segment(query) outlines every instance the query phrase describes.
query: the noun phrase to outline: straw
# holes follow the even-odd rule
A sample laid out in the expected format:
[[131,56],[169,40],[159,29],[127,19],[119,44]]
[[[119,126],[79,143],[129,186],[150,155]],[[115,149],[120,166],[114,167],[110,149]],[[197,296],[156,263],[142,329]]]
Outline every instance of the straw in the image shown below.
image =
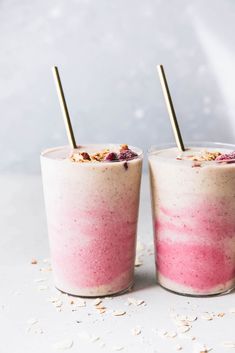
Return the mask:
[[173,131],[177,146],[180,151],[185,151],[185,149],[183,141],[178,123],[170,93],[165,74],[164,70],[163,65],[158,65],[157,67],[161,85],[166,104],[171,123]]
[[74,135],[70,118],[66,102],[62,86],[59,74],[58,68],[55,66],[53,66],[52,69],[53,74],[55,81],[55,83],[62,113],[64,118],[64,121],[66,129],[67,135],[71,148],[75,149],[77,146]]

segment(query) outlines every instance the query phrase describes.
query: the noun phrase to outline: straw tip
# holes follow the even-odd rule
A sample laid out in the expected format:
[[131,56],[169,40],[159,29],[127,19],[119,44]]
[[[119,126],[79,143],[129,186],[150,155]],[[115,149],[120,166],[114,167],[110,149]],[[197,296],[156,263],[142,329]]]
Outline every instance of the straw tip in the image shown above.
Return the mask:
[[55,65],[54,64],[51,68],[53,72],[56,71],[58,71],[58,67]]

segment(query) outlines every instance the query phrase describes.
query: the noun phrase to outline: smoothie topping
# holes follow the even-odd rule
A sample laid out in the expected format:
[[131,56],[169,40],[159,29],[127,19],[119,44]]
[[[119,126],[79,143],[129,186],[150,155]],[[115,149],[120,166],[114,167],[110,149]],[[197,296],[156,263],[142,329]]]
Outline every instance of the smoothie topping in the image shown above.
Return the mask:
[[217,160],[221,155],[221,153],[217,151],[203,151],[196,155],[177,156],[176,159],[181,160],[183,159],[195,161],[195,162],[212,161]]
[[220,154],[216,159],[218,161],[224,161],[235,160],[235,151],[232,151],[232,152],[224,154]]
[[90,153],[84,151],[82,152],[75,152],[70,158],[71,161],[74,162],[86,163],[89,162],[112,162],[129,161],[137,157],[139,155],[138,154],[131,150],[126,144],[121,144],[119,150],[115,151],[110,151],[109,149],[105,149],[101,151],[94,154],[88,154]]

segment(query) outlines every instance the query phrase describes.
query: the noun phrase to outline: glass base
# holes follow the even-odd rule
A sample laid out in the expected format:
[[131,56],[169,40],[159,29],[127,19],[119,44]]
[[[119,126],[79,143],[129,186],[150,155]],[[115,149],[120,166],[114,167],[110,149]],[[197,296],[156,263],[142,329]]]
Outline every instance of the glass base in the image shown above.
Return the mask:
[[132,281],[128,287],[124,289],[117,292],[105,293],[106,294],[88,295],[84,295],[74,294],[67,292],[66,292],[55,286],[55,288],[59,291],[64,294],[66,294],[70,296],[82,298],[95,298],[100,297],[98,298],[111,297],[109,296],[113,297],[117,296],[122,295],[128,292],[132,289],[134,285],[134,281]]
[[220,296],[226,295],[232,292],[235,288],[235,287],[233,287],[224,291],[220,292],[205,294],[194,294],[178,292],[168,288],[164,286],[160,283],[158,282],[159,285],[164,289],[171,293],[186,297],[190,297],[205,298],[211,297]]

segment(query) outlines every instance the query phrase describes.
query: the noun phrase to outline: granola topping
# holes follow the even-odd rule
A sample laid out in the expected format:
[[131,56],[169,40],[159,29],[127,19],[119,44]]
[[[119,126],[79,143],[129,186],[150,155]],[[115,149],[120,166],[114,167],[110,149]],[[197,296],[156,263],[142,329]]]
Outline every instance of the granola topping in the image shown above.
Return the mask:
[[[79,152],[75,152],[69,159],[73,162],[85,163],[96,162],[116,162],[125,161],[123,162],[129,161],[137,157],[138,155],[127,146],[129,145],[124,144],[120,145],[120,146],[118,151],[112,151],[109,149],[105,149],[99,152],[93,154],[89,154],[89,153],[85,151]],[[125,169],[127,169],[126,167],[125,165]]]

